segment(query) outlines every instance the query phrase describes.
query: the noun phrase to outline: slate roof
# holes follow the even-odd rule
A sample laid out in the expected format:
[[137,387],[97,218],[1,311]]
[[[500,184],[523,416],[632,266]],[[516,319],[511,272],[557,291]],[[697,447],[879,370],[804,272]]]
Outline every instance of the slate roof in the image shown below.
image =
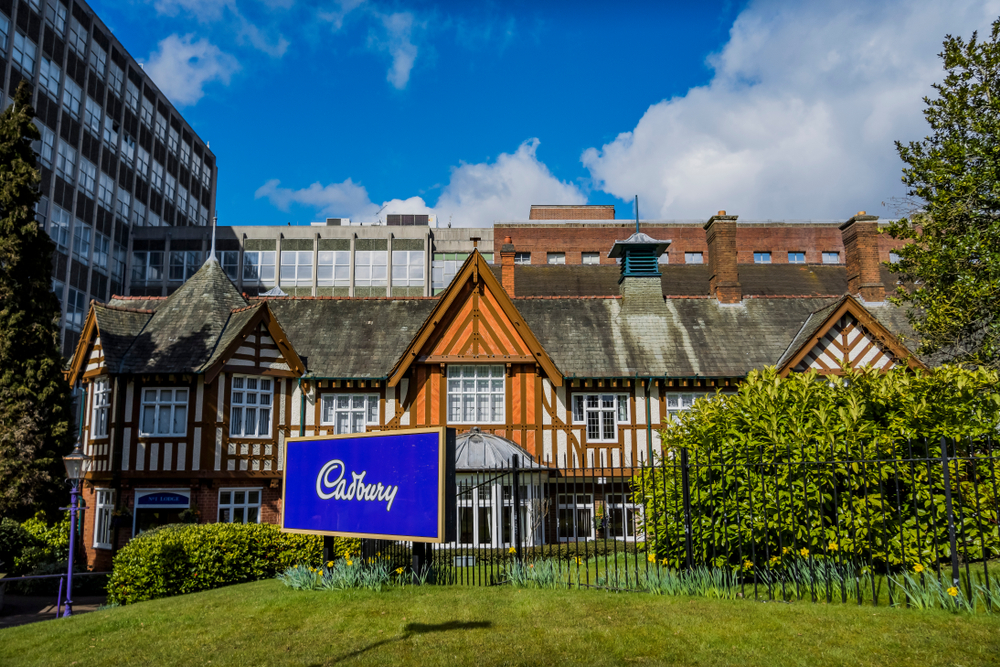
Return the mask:
[[[751,370],[778,363],[795,343],[812,334],[847,289],[844,266],[788,265],[740,266],[740,276],[747,298],[738,304],[720,304],[708,295],[708,266],[702,265],[664,266],[658,290],[655,278],[633,278],[641,288],[622,299],[618,266],[517,266],[515,275],[518,297],[512,301],[564,377],[741,377]],[[94,305],[109,370],[122,373],[199,373],[210,368],[261,308],[268,307],[313,378],[387,378],[438,302],[435,298],[257,298],[248,303],[216,262],[211,260],[167,299],[114,299],[108,306]],[[869,311],[907,346],[912,335],[903,311],[888,304],[865,304]],[[140,312],[137,306],[153,309],[153,314]]]

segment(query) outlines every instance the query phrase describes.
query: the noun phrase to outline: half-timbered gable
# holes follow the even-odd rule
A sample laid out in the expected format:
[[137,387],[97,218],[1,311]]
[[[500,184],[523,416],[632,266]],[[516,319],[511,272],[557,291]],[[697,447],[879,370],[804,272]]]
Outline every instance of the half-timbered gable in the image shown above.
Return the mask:
[[854,298],[848,295],[812,313],[777,364],[783,374],[813,370],[826,374],[841,374],[844,368],[857,368],[865,366],[886,370],[902,363],[915,368],[924,366],[873,314]]

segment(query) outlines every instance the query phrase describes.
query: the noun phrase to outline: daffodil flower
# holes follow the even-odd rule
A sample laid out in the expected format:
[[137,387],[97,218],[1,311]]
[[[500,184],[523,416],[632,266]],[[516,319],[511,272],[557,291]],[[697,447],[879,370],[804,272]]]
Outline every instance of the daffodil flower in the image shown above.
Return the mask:
[[920,573],[924,571],[924,567],[919,563],[918,563],[913,566],[913,571],[916,573]]
[[947,590],[948,595],[952,597],[957,597],[958,595],[958,589],[955,587],[949,587]]

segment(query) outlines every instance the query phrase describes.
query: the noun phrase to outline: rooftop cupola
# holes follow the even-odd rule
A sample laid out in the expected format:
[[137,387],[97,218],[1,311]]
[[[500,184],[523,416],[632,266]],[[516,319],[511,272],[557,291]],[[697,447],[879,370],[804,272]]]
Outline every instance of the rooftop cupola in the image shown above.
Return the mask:
[[660,278],[662,274],[659,269],[658,259],[671,244],[671,240],[656,240],[644,233],[637,231],[624,241],[616,241],[608,256],[619,260],[620,272],[619,285],[627,278]]

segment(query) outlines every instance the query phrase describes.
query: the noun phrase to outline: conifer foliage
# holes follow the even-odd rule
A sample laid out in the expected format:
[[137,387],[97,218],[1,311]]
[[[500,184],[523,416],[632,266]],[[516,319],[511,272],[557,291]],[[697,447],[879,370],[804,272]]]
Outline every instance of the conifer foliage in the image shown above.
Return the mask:
[[983,41],[974,33],[969,41],[948,35],[941,56],[946,74],[943,82],[934,85],[937,96],[925,99],[924,114],[932,132],[921,141],[895,145],[904,164],[903,181],[921,209],[918,215],[892,223],[886,231],[896,237],[916,240],[896,251],[902,259],[889,267],[916,289],[900,289],[896,301],[911,304],[911,323],[922,338],[921,352],[939,354],[943,359],[1000,370],[1000,173],[1000,18]]
[[52,510],[67,499],[60,457],[69,451],[71,440],[69,387],[62,377],[63,362],[57,343],[60,303],[51,288],[53,243],[36,220],[34,208],[39,198],[38,184],[40,179],[31,142],[40,136],[32,121],[35,114],[30,104],[31,92],[27,84],[22,81],[11,106],[0,115],[0,515],[25,519],[40,509]]

